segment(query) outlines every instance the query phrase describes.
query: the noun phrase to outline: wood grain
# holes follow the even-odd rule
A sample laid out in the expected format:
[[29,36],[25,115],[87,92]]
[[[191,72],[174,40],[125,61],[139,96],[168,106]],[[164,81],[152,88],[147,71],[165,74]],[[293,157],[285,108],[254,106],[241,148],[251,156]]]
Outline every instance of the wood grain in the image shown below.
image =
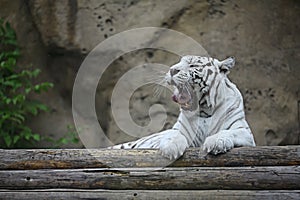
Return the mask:
[[177,161],[171,161],[161,156],[158,150],[149,149],[131,150],[86,149],[57,149],[53,150],[43,149],[19,150],[0,150],[0,169],[20,170],[21,169],[68,169],[91,168],[106,168],[110,167],[114,168],[145,167],[163,167],[167,166],[176,167],[206,167],[210,166],[221,167],[248,166],[285,166],[300,165],[300,146],[278,146],[274,147],[266,146],[260,147],[247,147],[235,148],[224,154],[218,155],[216,156],[204,153],[200,148],[194,148],[188,149],[184,155]]
[[49,189],[54,188],[85,189],[100,189],[123,190],[133,189],[150,190],[208,190],[212,189],[229,190],[296,190],[300,189],[300,166],[279,166],[275,167],[209,167],[161,168],[108,168],[86,169],[68,169],[54,170],[50,169],[38,170],[0,170],[0,188],[5,189]]
[[116,190],[78,190],[62,189],[60,190],[57,189],[53,190],[44,190],[22,191],[0,191],[0,199],[4,199],[17,200],[21,199],[26,200],[45,200],[62,199],[66,200],[85,199],[83,200],[92,199],[108,199],[112,200],[129,199],[164,199],[184,200],[203,199],[211,199],[234,200],[246,200],[257,199],[261,200],[288,199],[290,200],[293,199],[297,200],[300,199],[300,190],[293,190],[289,191],[281,190],[214,190],[199,190],[201,191],[191,190],[186,191],[182,190],[174,190],[170,191],[166,190]]

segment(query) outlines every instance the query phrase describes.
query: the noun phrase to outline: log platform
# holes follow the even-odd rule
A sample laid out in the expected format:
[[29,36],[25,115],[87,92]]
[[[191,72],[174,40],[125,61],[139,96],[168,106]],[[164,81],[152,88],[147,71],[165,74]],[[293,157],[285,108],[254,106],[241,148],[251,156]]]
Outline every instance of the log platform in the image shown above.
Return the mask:
[[176,161],[171,162],[160,155],[158,151],[152,149],[130,150],[84,149],[48,149],[0,150],[0,199],[83,199],[210,199],[300,199],[300,146],[262,146],[260,147],[246,147],[236,148],[224,154],[214,156],[203,152],[197,148],[188,149],[184,155]]

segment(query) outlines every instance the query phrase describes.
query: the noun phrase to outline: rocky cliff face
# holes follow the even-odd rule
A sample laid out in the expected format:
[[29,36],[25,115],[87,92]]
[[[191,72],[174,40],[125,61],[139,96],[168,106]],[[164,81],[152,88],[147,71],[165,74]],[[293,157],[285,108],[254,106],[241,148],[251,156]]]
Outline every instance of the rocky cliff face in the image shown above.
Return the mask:
[[[26,3],[22,1],[4,1],[0,2],[0,16],[9,19],[17,30],[18,38],[23,50],[22,63],[32,63],[43,70],[43,79],[54,82],[55,88],[48,94],[40,98],[53,107],[53,112],[41,116],[37,119],[32,119],[32,128],[47,135],[56,135],[65,131],[67,125],[72,123],[71,99],[72,89],[76,73],[85,56],[99,43],[116,34],[129,29],[151,26],[169,28],[183,33],[191,37],[202,45],[212,57],[223,59],[228,56],[235,56],[237,61],[236,66],[229,76],[237,85],[243,94],[247,118],[255,136],[258,145],[297,144],[298,140],[299,129],[300,75],[299,63],[300,59],[299,49],[300,39],[299,35],[300,25],[297,20],[300,16],[300,3],[296,1],[232,1],[228,0],[188,1],[150,1],[122,0],[100,1],[70,0],[66,1],[36,0],[31,0]],[[110,111],[110,100],[112,91],[119,78],[127,71],[133,67],[148,62],[155,62],[170,65],[178,61],[178,56],[161,50],[145,49],[126,54],[113,62],[100,80],[96,96],[96,108],[101,125],[114,141],[128,140],[132,138],[123,134],[116,125]],[[168,116],[165,128],[170,127],[175,120],[178,112],[178,106],[170,101],[168,93],[165,97],[153,98],[153,92],[146,87],[142,87],[135,92],[131,99],[131,115],[138,124],[145,125],[149,122],[148,109],[153,103],[159,103],[165,106]],[[178,49],[183,48],[179,41]]]

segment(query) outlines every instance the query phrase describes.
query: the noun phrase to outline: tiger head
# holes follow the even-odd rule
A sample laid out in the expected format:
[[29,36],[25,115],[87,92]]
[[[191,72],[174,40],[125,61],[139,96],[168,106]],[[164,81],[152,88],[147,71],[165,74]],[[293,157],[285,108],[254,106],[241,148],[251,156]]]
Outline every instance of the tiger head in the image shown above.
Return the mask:
[[230,57],[222,61],[212,58],[208,57],[194,56],[185,56],[181,58],[180,62],[170,67],[170,69],[167,73],[165,79],[167,83],[174,86],[175,90],[172,99],[181,106],[182,109],[192,111],[196,110],[201,103],[201,101],[209,92],[217,76],[221,74],[223,75],[229,73],[230,68],[234,66],[235,62],[234,58]]

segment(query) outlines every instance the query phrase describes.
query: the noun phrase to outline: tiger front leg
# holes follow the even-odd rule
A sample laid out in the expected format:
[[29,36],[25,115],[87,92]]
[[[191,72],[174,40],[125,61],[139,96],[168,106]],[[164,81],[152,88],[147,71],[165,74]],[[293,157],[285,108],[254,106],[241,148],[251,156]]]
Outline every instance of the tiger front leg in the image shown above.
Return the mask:
[[207,152],[207,153],[211,153],[216,155],[220,153],[224,153],[231,149],[235,147],[248,146],[255,146],[255,144],[253,136],[249,129],[241,128],[240,129],[228,130],[223,130],[214,135],[207,137],[203,145],[203,150]]
[[169,158],[170,160],[174,159],[174,160],[182,156],[185,151],[189,146],[187,140],[184,135],[181,134],[179,130],[171,129],[170,129],[163,132],[163,136],[160,142],[159,148],[163,156]]

